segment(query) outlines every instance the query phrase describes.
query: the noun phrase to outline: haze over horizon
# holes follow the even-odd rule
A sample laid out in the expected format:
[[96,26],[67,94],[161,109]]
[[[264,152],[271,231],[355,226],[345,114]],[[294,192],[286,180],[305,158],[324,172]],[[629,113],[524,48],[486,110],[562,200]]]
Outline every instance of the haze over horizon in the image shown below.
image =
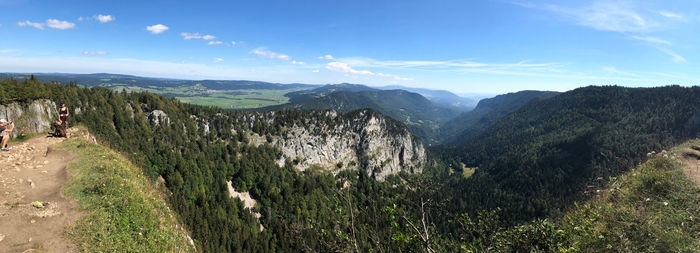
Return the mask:
[[458,93],[502,93],[528,89],[563,91],[589,85],[617,85],[643,87],[677,84],[688,86],[698,84],[698,56],[700,9],[693,1],[651,1],[642,3],[631,1],[580,1],[561,3],[554,1],[486,1],[477,3],[458,1],[422,2],[356,1],[348,2],[306,1],[257,1],[253,3],[221,3],[214,1],[183,2],[157,1],[142,2],[130,1],[72,1],[68,3],[27,0],[12,1],[0,0],[0,8],[6,10],[0,21],[0,72],[110,73],[184,79],[241,79],[285,83],[356,83],[374,86],[398,85],[449,90]]

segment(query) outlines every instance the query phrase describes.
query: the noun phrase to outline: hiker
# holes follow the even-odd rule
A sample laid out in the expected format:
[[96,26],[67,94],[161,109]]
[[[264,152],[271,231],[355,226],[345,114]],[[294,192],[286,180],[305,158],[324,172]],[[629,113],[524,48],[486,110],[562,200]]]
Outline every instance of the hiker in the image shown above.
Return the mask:
[[67,128],[67,116],[69,115],[69,111],[65,103],[64,102],[60,102],[60,107],[58,111],[59,119],[58,124],[61,125],[65,123],[65,128]]
[[10,151],[7,147],[7,143],[10,137],[8,134],[14,130],[14,124],[13,122],[9,122],[5,119],[0,119],[0,135],[2,139],[2,144],[0,150],[5,151]]

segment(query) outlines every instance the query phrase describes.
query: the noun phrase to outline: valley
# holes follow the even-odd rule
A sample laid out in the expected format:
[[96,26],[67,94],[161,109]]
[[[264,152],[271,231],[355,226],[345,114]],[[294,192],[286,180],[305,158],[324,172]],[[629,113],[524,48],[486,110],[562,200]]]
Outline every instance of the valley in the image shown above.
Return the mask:
[[[492,247],[505,250],[541,248],[558,249],[574,247],[582,251],[600,246],[589,236],[616,232],[592,232],[583,235],[567,229],[581,225],[579,221],[558,221],[568,214],[587,219],[580,203],[596,204],[598,190],[607,189],[648,159],[647,153],[670,148],[699,134],[700,89],[674,86],[654,88],[586,87],[563,93],[521,92],[482,101],[475,111],[476,119],[462,126],[480,131],[461,143],[430,146],[410,130],[409,125],[369,109],[347,109],[338,113],[333,107],[313,108],[286,108],[282,110],[236,111],[193,105],[146,92],[118,92],[102,87],[88,88],[29,80],[3,80],[2,104],[20,103],[15,116],[21,118],[22,104],[37,100],[64,101],[76,108],[74,123],[89,129],[99,142],[121,153],[136,165],[142,167],[144,176],[153,182],[161,179],[168,192],[167,202],[187,227],[197,248],[206,251],[230,251],[325,250],[358,251],[426,248],[442,251],[464,247],[478,251]],[[317,101],[344,94],[348,99],[371,91],[341,91],[302,100]],[[659,243],[646,245],[638,239],[628,238],[630,245],[644,249],[658,249],[667,247]],[[696,232],[689,232],[682,243],[672,245],[678,249],[691,247]],[[427,240],[410,225],[423,224],[432,239]],[[577,240],[569,241],[553,232],[558,227]],[[684,198],[698,198],[691,185],[686,185]],[[230,190],[246,194],[247,207]],[[419,95],[405,91],[388,90],[386,94]],[[665,223],[659,229],[666,231],[674,225]],[[696,227],[683,227],[683,231],[696,231]],[[664,234],[660,242],[670,242]],[[541,239],[528,241],[535,234]]]

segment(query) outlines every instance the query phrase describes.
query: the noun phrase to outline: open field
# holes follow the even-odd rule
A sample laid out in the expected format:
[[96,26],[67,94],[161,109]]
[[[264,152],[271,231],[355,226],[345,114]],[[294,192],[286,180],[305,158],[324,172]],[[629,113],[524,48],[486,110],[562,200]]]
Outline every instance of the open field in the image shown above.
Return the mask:
[[105,85],[105,87],[117,90],[125,90],[128,92],[149,92],[163,95],[169,97],[173,97],[183,102],[199,105],[210,106],[214,106],[226,109],[245,109],[284,104],[289,102],[289,98],[284,96],[286,93],[302,90],[304,88],[276,89],[255,89],[233,90],[209,90],[205,87],[201,85],[173,87],[160,87],[152,86],[146,87],[132,86],[117,84]]

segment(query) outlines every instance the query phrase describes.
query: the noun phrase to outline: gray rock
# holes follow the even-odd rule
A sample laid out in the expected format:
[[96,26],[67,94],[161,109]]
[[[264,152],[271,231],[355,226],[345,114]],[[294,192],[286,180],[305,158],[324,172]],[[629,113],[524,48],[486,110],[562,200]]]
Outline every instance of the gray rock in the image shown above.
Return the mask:
[[151,125],[158,125],[162,122],[167,125],[171,124],[170,123],[170,120],[168,116],[164,111],[160,110],[154,110],[147,115],[148,119]]
[[43,99],[45,100],[36,100],[30,103],[13,103],[5,105],[0,105],[0,118],[2,118],[15,123],[15,130],[10,133],[11,137],[15,137],[22,133],[32,133],[47,132],[51,127],[52,122],[58,119],[57,112],[57,105],[52,101]]

